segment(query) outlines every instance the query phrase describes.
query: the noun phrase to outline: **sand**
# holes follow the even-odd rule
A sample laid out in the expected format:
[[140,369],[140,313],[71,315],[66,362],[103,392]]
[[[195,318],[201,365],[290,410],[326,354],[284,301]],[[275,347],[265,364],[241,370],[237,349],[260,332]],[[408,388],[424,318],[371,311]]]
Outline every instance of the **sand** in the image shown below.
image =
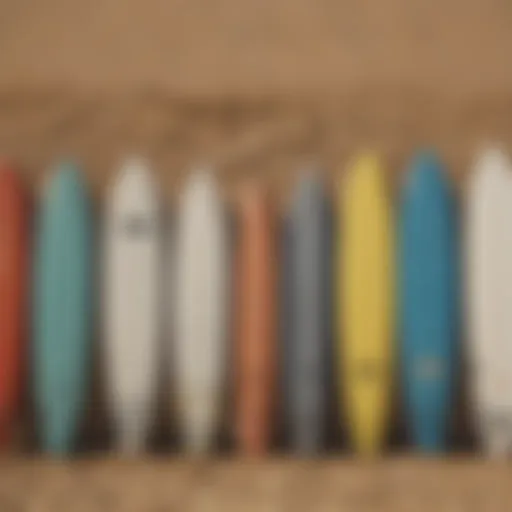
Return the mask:
[[264,462],[244,461],[191,462],[179,459],[171,462],[161,460],[82,462],[73,465],[44,461],[10,461],[0,468],[0,507],[2,511],[62,512],[66,511],[129,512],[177,511],[181,512],[296,511],[404,512],[457,511],[481,511],[506,512],[510,510],[510,468],[498,463],[485,465],[469,460],[445,462],[421,461],[397,457],[384,463],[357,463],[353,461],[293,462],[274,460]]

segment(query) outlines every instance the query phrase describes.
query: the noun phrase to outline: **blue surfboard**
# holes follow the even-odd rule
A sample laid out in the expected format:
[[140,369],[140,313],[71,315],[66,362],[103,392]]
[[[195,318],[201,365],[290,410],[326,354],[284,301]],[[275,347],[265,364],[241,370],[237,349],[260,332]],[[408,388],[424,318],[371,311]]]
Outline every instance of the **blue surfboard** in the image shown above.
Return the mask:
[[453,404],[457,334],[457,235],[454,200],[444,169],[434,154],[426,153],[417,156],[413,161],[405,182],[401,208],[399,263],[401,283],[402,371],[405,408],[408,431],[415,446],[424,452],[437,452],[445,450],[450,416]]
[[89,367],[91,267],[91,232],[89,208],[85,186],[78,170],[73,164],[63,164],[48,182],[39,213],[34,272],[33,321],[33,390],[40,441],[42,450],[54,454],[65,454],[72,450],[83,411]]
[[328,313],[331,307],[330,262],[331,225],[329,221],[329,206],[323,186],[315,173],[304,174],[297,186],[288,218],[287,229],[288,243],[287,288],[286,297],[289,303],[286,309],[287,317],[286,365],[287,416],[288,430],[293,451],[305,454],[317,453],[325,442],[329,397],[329,371],[330,329]]

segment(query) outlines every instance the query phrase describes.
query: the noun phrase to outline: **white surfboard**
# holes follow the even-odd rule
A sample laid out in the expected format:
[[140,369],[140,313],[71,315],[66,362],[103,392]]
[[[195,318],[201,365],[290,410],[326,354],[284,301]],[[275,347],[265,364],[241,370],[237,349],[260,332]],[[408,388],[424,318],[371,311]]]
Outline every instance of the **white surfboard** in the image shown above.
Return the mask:
[[203,453],[211,448],[218,427],[225,381],[224,376],[227,353],[227,325],[229,277],[228,233],[224,209],[211,171],[204,170],[191,174],[181,194],[176,228],[174,281],[175,285],[174,302],[175,314],[174,363],[181,435],[188,452]]
[[159,219],[159,208],[155,186],[149,169],[143,161],[134,159],[126,162],[113,184],[107,201],[104,236],[104,314],[105,376],[108,400],[113,421],[117,445],[121,452],[132,453],[141,451],[146,443],[152,417],[157,382],[160,288],[160,267],[161,233]]
[[512,166],[506,155],[496,148],[479,153],[470,181],[468,199],[466,241],[468,308],[467,312],[470,347],[469,354],[472,372],[470,376],[474,409],[477,429],[485,449],[491,455],[502,456],[512,448]]

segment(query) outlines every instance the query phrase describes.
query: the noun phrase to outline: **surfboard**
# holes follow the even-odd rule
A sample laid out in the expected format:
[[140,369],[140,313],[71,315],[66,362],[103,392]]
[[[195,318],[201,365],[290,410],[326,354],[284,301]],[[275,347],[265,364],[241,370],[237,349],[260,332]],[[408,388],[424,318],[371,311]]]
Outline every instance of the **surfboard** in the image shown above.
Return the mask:
[[174,369],[179,407],[179,418],[182,436],[186,449],[193,453],[204,453],[212,448],[220,423],[226,381],[225,374],[228,352],[227,339],[228,335],[229,277],[229,232],[223,204],[213,173],[209,170],[199,170],[190,175],[181,194],[176,230],[175,305]]
[[159,355],[160,300],[161,270],[161,237],[159,201],[151,172],[145,161],[133,157],[125,162],[111,187],[107,202],[104,230],[104,266],[103,270],[104,344],[105,377],[109,406],[114,426],[117,449],[123,453],[132,454],[142,451],[146,447],[155,405]]
[[340,391],[343,395],[344,411],[351,443],[358,454],[371,455],[380,451],[385,440],[390,412],[393,372],[394,344],[393,320],[394,310],[394,243],[392,215],[386,191],[383,164],[377,155],[370,153],[359,156],[348,170],[342,192],[339,243],[343,235],[343,243],[339,245],[339,292],[341,303],[339,351],[341,361],[340,376]]
[[0,167],[0,336],[0,444],[6,446],[10,441],[19,411],[24,364],[26,333],[26,313],[28,261],[28,220],[27,203],[24,188],[16,170],[4,163]]
[[287,310],[290,316],[286,355],[286,362],[288,369],[287,401],[288,423],[292,448],[299,453],[314,453],[320,451],[325,440],[328,397],[327,380],[329,360],[329,326],[325,311],[330,308],[330,288],[326,285],[330,279],[331,266],[330,261],[330,244],[331,234],[328,219],[328,207],[326,195],[320,180],[314,173],[304,173],[298,183],[288,216],[289,220],[289,256],[287,264],[290,272],[289,292],[286,296],[290,302]]
[[409,434],[415,446],[424,452],[439,452],[446,449],[447,433],[453,404],[454,384],[456,372],[458,319],[457,302],[457,239],[454,198],[442,165],[434,154],[425,153],[417,156],[413,161],[406,177],[402,197],[400,217],[400,239],[399,244],[401,305],[400,310],[402,338],[401,351],[402,380]]
[[277,341],[277,292],[278,288],[276,271],[277,261],[277,251],[274,218],[265,192],[256,184],[247,184],[240,198],[237,258],[237,285],[235,301],[237,326],[236,331],[234,364],[236,397],[235,402],[235,433],[240,451],[247,455],[261,455],[269,450],[272,437],[274,395],[276,391]]
[[33,390],[42,450],[56,455],[69,453],[73,448],[85,403],[87,388],[90,357],[91,307],[91,222],[86,187],[77,166],[71,163],[65,163],[49,179],[39,214],[34,274],[33,309]]
[[471,385],[475,423],[485,450],[491,455],[504,456],[512,447],[512,346],[509,339],[512,328],[512,266],[512,231],[509,220],[512,215],[512,165],[508,157],[499,149],[488,149],[479,153],[475,161],[469,181],[467,200],[466,237],[466,279],[468,299],[467,307]]

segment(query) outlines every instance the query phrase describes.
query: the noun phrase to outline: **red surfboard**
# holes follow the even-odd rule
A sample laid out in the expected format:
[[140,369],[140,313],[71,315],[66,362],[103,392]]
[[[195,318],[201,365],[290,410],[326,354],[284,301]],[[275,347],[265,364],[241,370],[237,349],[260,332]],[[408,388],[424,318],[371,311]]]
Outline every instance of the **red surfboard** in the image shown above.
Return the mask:
[[237,441],[241,452],[248,455],[260,455],[267,452],[271,441],[277,353],[276,348],[276,249],[272,216],[265,192],[255,185],[246,188],[241,198],[239,214],[240,225],[239,234],[236,303],[235,301],[237,328],[235,339],[235,384],[236,388],[235,423]]
[[21,395],[21,380],[24,355],[25,313],[26,296],[28,232],[26,203],[21,181],[15,171],[9,166],[0,164],[0,445],[6,445],[11,437],[12,429],[18,415]]

